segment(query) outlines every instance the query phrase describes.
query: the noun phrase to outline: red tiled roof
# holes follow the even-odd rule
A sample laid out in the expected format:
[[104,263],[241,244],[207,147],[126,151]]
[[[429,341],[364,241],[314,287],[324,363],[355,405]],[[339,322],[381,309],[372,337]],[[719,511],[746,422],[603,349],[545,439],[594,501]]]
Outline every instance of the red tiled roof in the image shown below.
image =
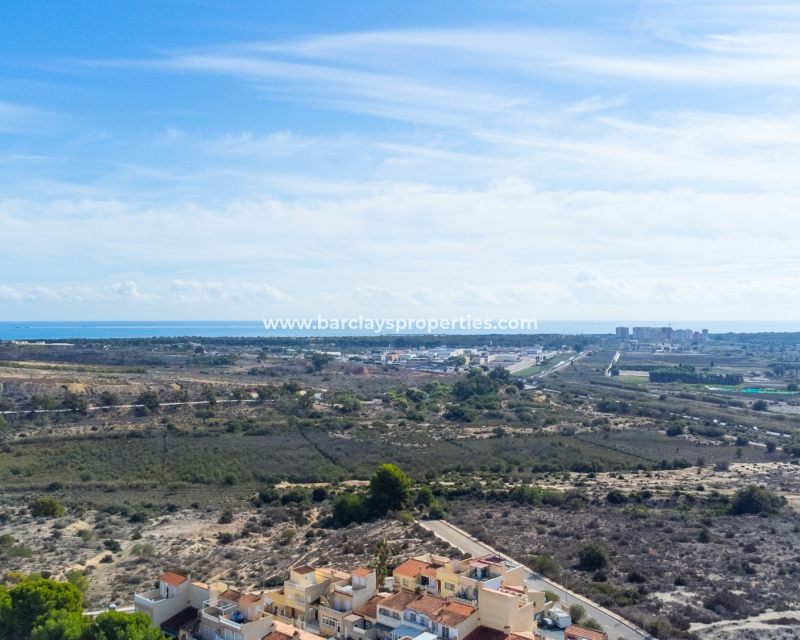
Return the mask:
[[351,573],[355,576],[362,577],[366,577],[370,575],[373,571],[371,569],[365,568],[358,568]]
[[608,640],[608,634],[604,632],[600,632],[573,624],[565,630],[564,634],[565,640],[569,640],[573,638],[592,640]]
[[385,598],[378,596],[373,596],[369,600],[353,610],[355,614],[368,618],[377,618],[377,608],[379,604],[383,602]]
[[173,572],[168,572],[159,577],[160,581],[166,582],[166,583],[174,586],[178,586],[184,582],[188,579],[187,577]]
[[314,570],[313,568],[307,565],[302,565],[291,570],[302,575],[304,575],[313,572]]
[[505,632],[493,629],[483,626],[478,626],[463,639],[466,640],[505,640],[506,636]]
[[407,607],[407,609],[430,616],[434,615],[447,605],[447,600],[433,595],[423,595],[418,599],[410,603]]
[[292,636],[281,632],[276,630],[274,630],[262,638],[262,640],[292,640]]
[[262,596],[257,594],[244,594],[239,600],[240,604],[243,603],[247,604],[254,603],[258,603],[262,601]]
[[431,565],[425,562],[414,559],[410,559],[394,569],[394,573],[406,576],[415,577],[419,574],[421,570]]
[[219,598],[227,600],[233,602],[238,602],[242,595],[241,593],[235,590],[229,589],[220,594],[219,593]]
[[439,613],[432,617],[431,620],[448,627],[455,628],[469,618],[476,610],[472,607],[459,603],[453,602],[449,602]]
[[421,572],[422,575],[426,577],[436,579],[436,567],[432,566],[428,566],[430,567],[425,567]]
[[406,609],[409,604],[420,597],[413,593],[406,591],[400,591],[383,600],[381,606],[398,611],[402,611]]

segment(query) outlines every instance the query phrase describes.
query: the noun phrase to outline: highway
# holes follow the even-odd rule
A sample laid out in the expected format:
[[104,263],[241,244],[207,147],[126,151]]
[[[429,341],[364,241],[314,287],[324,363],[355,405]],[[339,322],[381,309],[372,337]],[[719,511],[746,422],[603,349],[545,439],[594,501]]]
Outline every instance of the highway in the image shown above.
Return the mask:
[[[651,637],[642,631],[612,612],[581,596],[565,589],[561,586],[535,573],[526,566],[526,584],[531,589],[543,591],[548,590],[557,594],[561,599],[561,605],[565,608],[572,604],[580,604],[585,608],[587,617],[591,617],[598,621],[609,635],[610,640],[616,640],[621,637],[627,640],[644,640]],[[457,527],[443,520],[431,520],[427,521],[419,521],[419,524],[464,553],[469,553],[474,557],[492,553],[516,562],[511,558],[476,539]]]

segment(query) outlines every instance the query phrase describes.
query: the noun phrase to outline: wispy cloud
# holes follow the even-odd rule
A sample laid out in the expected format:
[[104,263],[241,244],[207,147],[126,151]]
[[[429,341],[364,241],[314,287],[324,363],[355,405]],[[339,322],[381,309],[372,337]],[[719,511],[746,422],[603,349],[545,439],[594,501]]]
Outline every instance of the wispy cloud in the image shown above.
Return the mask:
[[202,303],[209,304],[238,303],[283,303],[292,301],[291,297],[271,285],[230,281],[214,281],[206,282],[175,280],[171,286],[173,294],[179,301],[194,304]]
[[130,280],[103,286],[68,286],[53,288],[43,285],[27,285],[15,287],[0,284],[0,300],[8,302],[39,302],[94,303],[109,303],[116,302],[142,304],[155,302],[158,298],[151,294],[144,294],[139,291],[136,283]]

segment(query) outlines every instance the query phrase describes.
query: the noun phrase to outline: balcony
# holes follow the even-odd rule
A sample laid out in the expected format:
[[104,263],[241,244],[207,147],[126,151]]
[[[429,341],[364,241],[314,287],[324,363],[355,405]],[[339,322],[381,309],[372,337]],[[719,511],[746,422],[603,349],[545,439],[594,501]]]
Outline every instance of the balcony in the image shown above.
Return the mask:
[[153,603],[161,601],[166,599],[161,593],[160,589],[155,589],[135,595],[135,603],[147,607],[152,607]]

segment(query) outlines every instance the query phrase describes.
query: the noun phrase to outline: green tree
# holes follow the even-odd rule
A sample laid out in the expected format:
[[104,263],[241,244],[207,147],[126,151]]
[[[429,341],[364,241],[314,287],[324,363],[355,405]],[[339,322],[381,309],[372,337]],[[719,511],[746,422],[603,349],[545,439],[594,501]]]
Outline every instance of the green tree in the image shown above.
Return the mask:
[[43,578],[38,574],[33,574],[8,592],[10,604],[0,611],[0,620],[9,637],[15,639],[25,639],[30,637],[33,628],[41,623],[48,613],[55,610],[61,610],[67,612],[82,612],[82,594],[78,588],[69,583],[62,583]]
[[31,633],[31,640],[88,640],[90,635],[91,619],[79,612],[56,609],[51,611],[38,620]]
[[31,513],[32,517],[50,517],[59,518],[64,516],[65,510],[63,506],[55,498],[40,497],[30,505]]
[[117,394],[113,392],[108,391],[104,391],[101,395],[99,401],[101,406],[111,407],[119,404],[119,398]]
[[750,485],[745,488],[739,490],[734,497],[731,504],[730,510],[733,515],[768,513],[777,513],[786,503],[785,498],[771,493],[765,489],[756,485]]
[[609,564],[609,556],[605,549],[600,545],[596,543],[586,543],[579,552],[579,557],[580,565],[585,569],[592,570],[605,569]]
[[209,403],[210,407],[216,405],[217,400],[215,391],[211,386],[207,386],[202,389],[201,394],[202,399]]
[[85,396],[77,393],[73,393],[68,391],[65,395],[63,404],[66,409],[76,413],[87,413],[87,402]]
[[91,635],[91,640],[164,640],[165,636],[160,629],[151,625],[150,619],[146,614],[140,613],[129,614],[115,611],[108,611],[98,616],[92,626]]
[[89,588],[90,584],[88,578],[81,571],[72,571],[67,574],[67,582],[73,585],[85,594]]
[[53,410],[56,406],[56,402],[54,398],[47,394],[41,396],[35,395],[31,396],[30,401],[31,404],[34,409],[45,410]]
[[397,550],[386,538],[382,538],[377,543],[373,552],[373,560],[370,562],[369,567],[375,569],[377,578],[377,583],[380,587],[389,574],[389,562],[391,557],[397,554]]
[[333,518],[342,526],[346,526],[354,522],[359,523],[364,522],[367,518],[367,507],[366,502],[361,495],[352,493],[345,493],[338,496],[334,502],[333,513]]
[[311,365],[315,371],[319,371],[323,369],[332,359],[327,353],[316,352],[311,355]]
[[581,626],[585,628],[601,632],[604,632],[604,629],[600,623],[593,618],[587,618],[581,622]]
[[371,506],[376,515],[383,516],[388,510],[399,511],[408,500],[410,495],[411,481],[402,470],[392,464],[384,464],[376,470],[370,481],[370,496]]
[[443,519],[446,514],[443,507],[440,502],[434,500],[431,504],[429,508],[429,518],[434,520]]
[[767,411],[768,409],[768,403],[763,400],[759,400],[754,403],[752,408],[756,411]]
[[556,580],[559,578],[561,571],[561,567],[557,560],[549,554],[542,554],[532,558],[530,561],[531,568],[538,573],[552,580]]
[[585,608],[579,604],[572,604],[569,608],[569,613],[572,623],[576,624],[580,624],[580,621],[583,620],[586,614]]
[[415,504],[424,506],[429,507],[435,499],[432,490],[427,486],[422,486],[418,491],[415,500]]
[[160,402],[157,393],[154,391],[144,391],[137,397],[136,404],[142,405],[150,412],[154,412],[158,409]]

